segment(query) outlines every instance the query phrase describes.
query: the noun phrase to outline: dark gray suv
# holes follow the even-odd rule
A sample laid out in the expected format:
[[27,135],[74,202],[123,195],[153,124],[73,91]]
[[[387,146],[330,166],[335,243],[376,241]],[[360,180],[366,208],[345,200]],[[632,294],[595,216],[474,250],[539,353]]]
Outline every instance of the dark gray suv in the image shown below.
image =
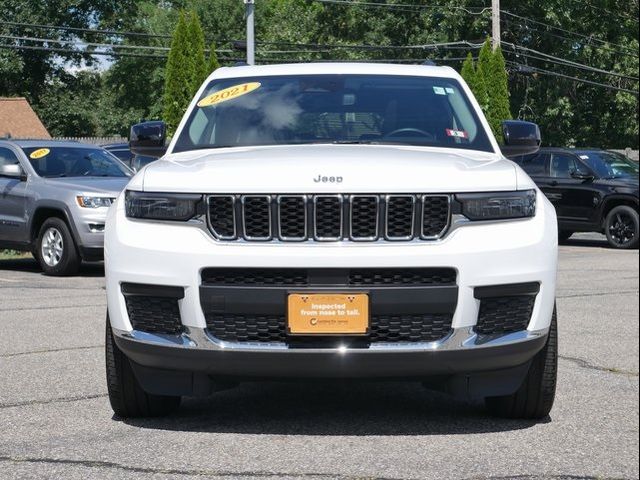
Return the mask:
[[99,147],[80,143],[42,140],[22,141],[0,140],[0,247],[31,251],[39,262],[46,275],[66,275],[76,273],[81,260],[94,261],[102,259],[105,218],[110,205],[124,188],[132,175],[132,171],[111,154]]

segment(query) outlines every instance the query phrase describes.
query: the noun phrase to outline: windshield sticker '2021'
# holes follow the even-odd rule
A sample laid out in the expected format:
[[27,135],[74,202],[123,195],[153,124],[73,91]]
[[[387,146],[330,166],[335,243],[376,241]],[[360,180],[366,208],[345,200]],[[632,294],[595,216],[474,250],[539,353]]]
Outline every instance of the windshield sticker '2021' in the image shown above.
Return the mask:
[[205,107],[214,105],[240,97],[249,93],[257,89],[262,85],[258,82],[251,82],[249,83],[241,84],[224,89],[205,97],[197,103],[197,107]]
[[30,158],[33,159],[38,159],[44,157],[50,153],[50,149],[46,148],[41,148],[34,151],[30,154]]

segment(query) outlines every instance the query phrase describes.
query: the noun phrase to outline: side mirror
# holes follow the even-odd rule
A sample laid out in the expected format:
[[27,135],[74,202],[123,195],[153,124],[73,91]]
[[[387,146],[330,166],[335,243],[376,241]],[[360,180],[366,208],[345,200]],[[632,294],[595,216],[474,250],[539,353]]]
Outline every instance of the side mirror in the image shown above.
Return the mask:
[[572,178],[577,180],[590,181],[595,179],[593,178],[595,178],[593,174],[587,172],[574,170],[570,174]]
[[19,164],[3,164],[0,168],[0,176],[3,177],[14,178],[22,180],[26,179],[24,172]]
[[540,130],[537,124],[524,121],[509,120],[502,123],[504,144],[501,148],[502,152],[505,157],[513,157],[523,155],[534,154],[539,151],[541,143],[541,137]]
[[162,121],[148,121],[131,126],[129,146],[132,153],[139,155],[145,155],[159,158],[165,154],[166,150],[166,123]]

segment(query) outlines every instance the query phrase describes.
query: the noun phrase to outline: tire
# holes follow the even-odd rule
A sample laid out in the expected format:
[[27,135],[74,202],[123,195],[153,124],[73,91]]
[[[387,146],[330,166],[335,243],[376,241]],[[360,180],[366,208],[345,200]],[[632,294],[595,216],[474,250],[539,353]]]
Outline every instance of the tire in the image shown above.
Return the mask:
[[153,395],[145,392],[138,382],[128,359],[117,346],[114,340],[109,320],[107,314],[105,347],[106,359],[106,375],[109,399],[112,409],[117,416],[123,418],[155,417],[167,415],[177,410],[181,401],[181,397]]
[[610,246],[617,249],[633,249],[638,248],[640,237],[640,223],[638,213],[634,208],[623,205],[612,209],[607,216],[605,222],[605,234]]
[[562,230],[558,230],[558,237],[559,243],[563,243],[568,241],[569,239],[574,233],[573,231]]
[[65,221],[56,217],[51,217],[44,221],[40,229],[36,242],[34,253],[43,271],[46,275],[59,276],[72,275],[77,273],[81,262],[74,239]]
[[552,408],[555,397],[557,377],[557,315],[555,307],[546,345],[533,359],[528,373],[520,388],[512,395],[485,398],[485,403],[488,409],[493,415],[504,418],[519,419],[542,419],[548,416]]

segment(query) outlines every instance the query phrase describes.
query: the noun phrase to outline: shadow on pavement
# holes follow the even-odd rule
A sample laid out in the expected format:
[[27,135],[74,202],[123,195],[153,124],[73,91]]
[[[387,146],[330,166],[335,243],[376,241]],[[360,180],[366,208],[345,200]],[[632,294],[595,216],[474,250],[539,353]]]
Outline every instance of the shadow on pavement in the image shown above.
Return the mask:
[[376,383],[259,383],[243,384],[235,389],[219,392],[207,399],[186,399],[177,413],[164,418],[125,420],[127,424],[143,428],[160,430],[249,434],[362,436],[367,435],[419,435],[466,434],[509,431],[529,428],[540,422],[496,419],[489,416],[482,404],[465,402],[439,393],[426,390],[419,383],[399,382]]
[[[0,271],[17,271],[43,274],[39,265],[35,259],[31,257],[24,257],[26,258],[6,259],[0,259]],[[94,263],[83,263],[80,268],[80,271],[73,277],[97,277],[104,276],[104,264],[100,262]]]

